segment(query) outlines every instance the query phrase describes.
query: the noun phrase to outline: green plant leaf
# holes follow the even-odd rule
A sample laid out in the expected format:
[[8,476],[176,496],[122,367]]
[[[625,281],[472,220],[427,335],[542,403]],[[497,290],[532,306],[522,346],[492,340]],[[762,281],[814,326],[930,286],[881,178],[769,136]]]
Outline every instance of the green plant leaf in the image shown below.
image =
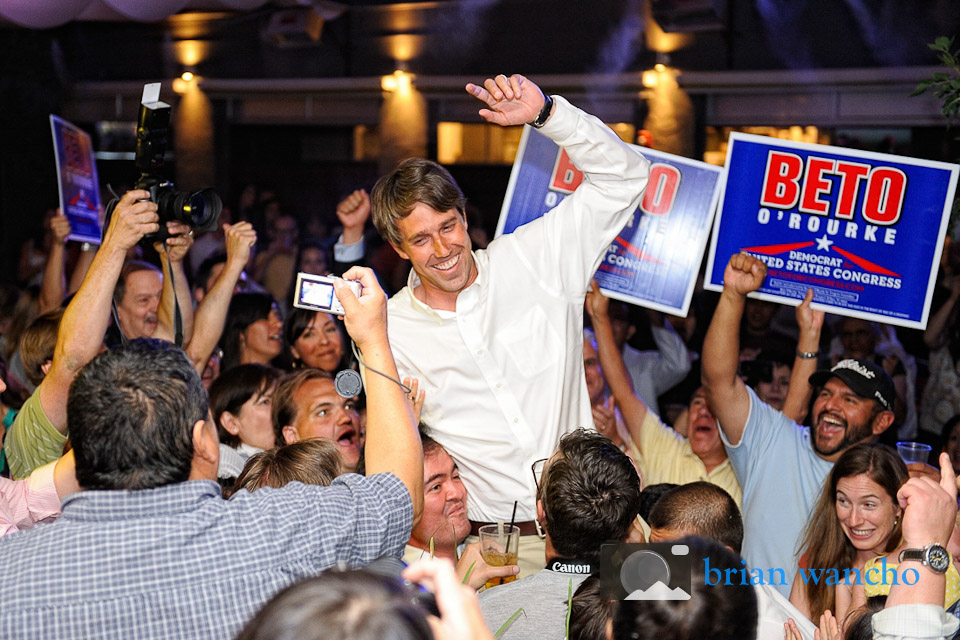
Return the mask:
[[431,537],[429,540],[429,546],[430,558],[433,559],[434,557],[434,539],[431,535]]
[[567,604],[568,606],[566,617],[565,635],[565,639],[569,639],[570,635],[570,625],[572,606],[572,578],[570,578],[568,585],[568,600]]
[[509,617],[498,629],[494,634],[494,638],[499,638],[509,627],[520,614],[526,615],[523,609],[524,608],[520,608]]
[[473,561],[469,567],[462,581],[462,584],[466,585],[475,567],[476,561]]

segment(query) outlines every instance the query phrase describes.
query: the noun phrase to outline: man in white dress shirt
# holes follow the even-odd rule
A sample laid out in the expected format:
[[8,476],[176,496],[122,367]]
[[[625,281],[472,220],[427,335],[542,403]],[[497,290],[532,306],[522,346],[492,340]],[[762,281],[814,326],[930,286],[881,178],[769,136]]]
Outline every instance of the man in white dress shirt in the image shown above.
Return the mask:
[[[389,335],[401,374],[418,378],[427,395],[421,419],[434,427],[433,435],[458,462],[469,493],[468,509],[475,528],[481,523],[509,520],[517,500],[516,521],[528,542],[535,539],[535,487],[531,464],[552,454],[562,434],[593,423],[582,358],[583,301],[588,285],[605,251],[638,206],[648,175],[648,161],[596,118],[575,108],[560,96],[547,97],[525,76],[487,78],[483,86],[467,84],[466,91],[486,104],[479,114],[488,121],[504,126],[528,123],[562,147],[585,177],[579,188],[544,216],[490,243],[487,249],[473,252],[464,213],[465,199],[450,174],[436,163],[420,159],[407,160],[378,182],[372,193],[373,218],[379,232],[413,268],[407,286],[389,301]],[[521,575],[543,567],[543,544],[528,548],[521,541]]]

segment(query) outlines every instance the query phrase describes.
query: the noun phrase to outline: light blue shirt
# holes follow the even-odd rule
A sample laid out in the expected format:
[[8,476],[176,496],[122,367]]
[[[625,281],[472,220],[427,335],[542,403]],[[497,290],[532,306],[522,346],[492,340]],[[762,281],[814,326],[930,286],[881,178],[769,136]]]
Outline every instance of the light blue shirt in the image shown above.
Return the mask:
[[731,463],[743,490],[744,539],[742,553],[750,569],[761,569],[765,583],[772,586],[788,597],[792,581],[797,571],[799,552],[798,546],[814,505],[820,494],[823,482],[833,465],[816,454],[810,440],[810,429],[799,425],[762,401],[748,388],[751,403],[749,415],[740,442],[732,447],[720,431]]

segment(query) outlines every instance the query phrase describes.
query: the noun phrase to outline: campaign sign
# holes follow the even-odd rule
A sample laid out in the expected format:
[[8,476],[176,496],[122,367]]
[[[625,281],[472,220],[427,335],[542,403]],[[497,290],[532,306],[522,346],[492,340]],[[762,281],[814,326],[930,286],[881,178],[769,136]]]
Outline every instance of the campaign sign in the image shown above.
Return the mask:
[[[608,249],[596,274],[601,290],[610,297],[676,315],[685,316],[689,307],[719,192],[721,168],[667,153],[641,148],[641,152],[651,162],[650,177],[640,206]],[[530,127],[525,127],[511,175],[496,234],[507,233],[543,215],[575,190],[584,176],[572,163],[566,153],[551,140]]]
[[69,219],[71,231],[67,239],[99,244],[101,236],[100,205],[99,185],[92,142],[90,136],[72,124],[54,115],[50,115],[58,173],[60,212]]
[[943,242],[960,169],[957,165],[829,146],[784,141],[760,136],[732,133],[729,142],[721,208],[711,242],[705,287],[721,291],[724,271],[731,255],[743,251],[764,260],[769,271],[757,297],[793,305],[799,304],[808,288],[814,290],[814,301],[830,312],[909,327],[925,329]]

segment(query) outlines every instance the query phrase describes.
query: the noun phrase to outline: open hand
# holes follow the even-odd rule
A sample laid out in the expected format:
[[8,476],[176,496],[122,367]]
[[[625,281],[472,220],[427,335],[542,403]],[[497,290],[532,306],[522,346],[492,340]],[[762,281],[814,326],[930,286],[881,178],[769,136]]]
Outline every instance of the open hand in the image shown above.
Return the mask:
[[485,80],[482,87],[469,82],[465,88],[468,93],[487,104],[488,108],[479,110],[479,115],[489,122],[503,126],[519,125],[532,122],[537,118],[545,103],[545,98],[537,85],[518,73],[508,77],[502,74]]

